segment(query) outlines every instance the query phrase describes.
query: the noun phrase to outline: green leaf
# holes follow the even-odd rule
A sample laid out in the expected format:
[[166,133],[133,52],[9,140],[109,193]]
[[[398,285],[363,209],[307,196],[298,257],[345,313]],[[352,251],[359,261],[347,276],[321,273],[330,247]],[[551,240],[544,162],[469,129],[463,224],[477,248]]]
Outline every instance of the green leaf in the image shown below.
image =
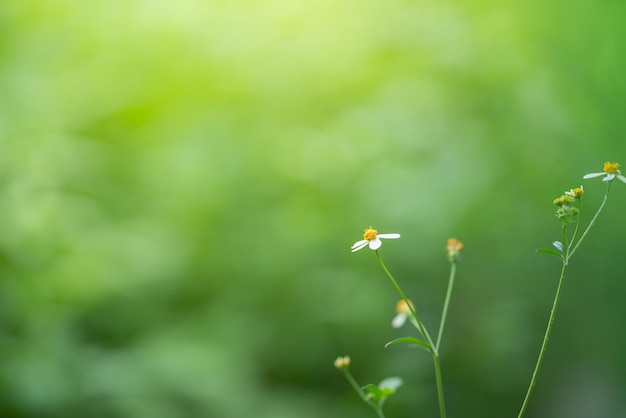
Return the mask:
[[395,339],[389,342],[385,345],[385,349],[389,346],[394,344],[405,343],[416,346],[419,348],[426,350],[430,352],[431,348],[429,344],[418,339],[413,337],[404,337],[396,339]]
[[378,386],[371,384],[364,386],[363,389],[366,393],[366,400],[372,401],[377,407],[382,405],[389,396],[394,394],[397,389],[401,386],[403,382],[401,378],[397,377],[389,377],[382,380]]
[[381,400],[387,396],[389,396],[384,394],[382,390],[377,386],[373,384],[369,384],[363,387],[363,388],[366,393],[367,393],[366,398],[373,401],[375,405],[378,405]]
[[536,252],[544,253],[553,255],[559,258],[562,258],[562,254],[556,250],[551,248],[539,248],[541,249],[537,249]]

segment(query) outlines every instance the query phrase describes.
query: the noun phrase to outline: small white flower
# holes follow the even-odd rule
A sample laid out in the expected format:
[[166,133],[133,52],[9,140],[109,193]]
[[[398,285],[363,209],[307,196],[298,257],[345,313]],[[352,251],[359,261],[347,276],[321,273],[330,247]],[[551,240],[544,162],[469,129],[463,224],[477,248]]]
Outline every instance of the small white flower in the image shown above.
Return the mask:
[[588,174],[582,177],[585,179],[593,178],[605,175],[604,182],[608,182],[612,181],[616,177],[623,182],[626,183],[626,177],[624,177],[619,169],[619,163],[611,163],[607,161],[604,163],[603,172],[593,173]]
[[[397,328],[402,327],[405,323],[407,319],[411,314],[410,308],[403,299],[397,302],[396,309],[397,315],[393,318],[392,323],[392,327]],[[409,299],[409,303],[413,304]]]
[[400,238],[400,234],[395,233],[389,234],[378,234],[377,230],[373,229],[370,225],[370,227],[364,230],[364,239],[357,242],[351,247],[353,252],[357,251],[363,248],[369,244],[369,249],[376,250],[381,247],[382,243],[380,239],[382,238],[387,239],[395,239]]
[[580,198],[580,196],[584,193],[584,189],[582,185],[581,186],[564,192],[565,195],[576,198]]

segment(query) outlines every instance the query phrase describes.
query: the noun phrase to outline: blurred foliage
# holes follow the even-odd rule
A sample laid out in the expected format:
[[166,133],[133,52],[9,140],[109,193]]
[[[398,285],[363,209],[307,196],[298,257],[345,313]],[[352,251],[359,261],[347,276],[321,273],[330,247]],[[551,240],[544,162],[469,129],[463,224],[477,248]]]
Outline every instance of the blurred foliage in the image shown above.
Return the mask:
[[[405,335],[389,326],[397,297],[369,250],[351,254],[348,248],[368,225],[403,236],[383,246],[383,257],[427,323],[437,325],[447,281],[446,239],[454,235],[465,243],[443,341],[442,361],[449,416],[516,416],[529,381],[558,278],[559,261],[533,252],[560,237],[551,199],[580,184],[582,175],[600,170],[605,159],[626,163],[622,107],[625,98],[626,3],[606,0],[601,3],[455,1],[205,1],[153,2],[147,1],[5,0],[0,8],[0,411],[2,417],[330,417],[372,416],[331,364],[338,355],[350,354],[353,374],[363,385],[396,374],[406,383],[386,406],[387,416],[437,416],[432,364],[426,354],[400,346],[384,349],[384,342]],[[616,183],[605,212],[571,264],[556,325],[527,417],[619,417],[625,409],[626,339],[620,332],[625,314],[624,247],[626,188]],[[585,182],[587,214],[601,202],[603,184]]]

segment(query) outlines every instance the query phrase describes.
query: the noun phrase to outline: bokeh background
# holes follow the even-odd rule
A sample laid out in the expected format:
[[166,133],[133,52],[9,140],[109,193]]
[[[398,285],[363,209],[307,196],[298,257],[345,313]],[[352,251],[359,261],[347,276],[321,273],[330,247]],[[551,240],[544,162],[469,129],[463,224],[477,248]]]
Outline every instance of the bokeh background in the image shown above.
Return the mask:
[[[441,353],[449,417],[515,417],[529,382],[561,269],[558,259],[534,252],[560,237],[552,200],[608,160],[626,163],[624,134],[626,2],[436,0],[202,1],[4,0],[0,6],[0,417],[61,417],[215,417],[374,417],[331,364],[338,355],[350,354],[353,374],[364,385],[396,374],[406,382],[386,407],[388,417],[438,417],[432,362],[425,352],[383,343],[411,332],[390,328],[397,296],[369,249],[353,254],[348,250],[368,226],[403,236],[383,244],[381,254],[433,333],[437,330],[449,269],[443,249],[449,236],[466,243],[452,299]],[[626,185],[616,182],[603,214],[571,263],[553,335],[527,417],[626,417],[625,259]],[[599,179],[585,181],[586,221],[601,201],[605,186]]]

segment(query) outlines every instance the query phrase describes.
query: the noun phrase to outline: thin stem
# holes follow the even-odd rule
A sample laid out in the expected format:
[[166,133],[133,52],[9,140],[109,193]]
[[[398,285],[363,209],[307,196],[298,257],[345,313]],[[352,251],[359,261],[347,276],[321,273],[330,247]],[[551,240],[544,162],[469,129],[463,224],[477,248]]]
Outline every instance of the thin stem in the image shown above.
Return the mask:
[[377,249],[376,254],[381,266],[408,307],[417,324],[420,331],[427,340],[434,361],[437,386],[438,401],[439,403],[441,418],[446,418],[444,394],[441,371],[437,349],[433,344],[428,332],[419,319],[413,307],[409,302],[405,295],[383,262]]
[[426,329],[422,323],[419,319],[412,305],[407,298],[383,262],[378,250],[375,250],[376,254],[380,264],[384,271],[387,275],[393,284],[399,294],[409,308],[412,315],[417,322],[419,331],[426,337],[427,341],[430,346],[431,352],[436,355],[437,353],[436,349]]
[[547,345],[551,332],[562,289],[567,268],[567,264],[566,260],[563,260],[563,265],[555,297],[546,330],[536,365],[524,400],[517,418],[522,418],[526,410],[535,385],[538,373],[541,367]]
[[441,370],[439,359],[439,357],[437,354],[433,354],[433,358],[435,367],[436,381],[440,413],[441,418],[445,418],[446,416],[445,404],[442,379]]
[[582,216],[582,196],[579,196],[579,211],[577,215],[576,224],[572,237],[568,245],[563,247],[564,249],[564,254],[570,254],[570,249],[572,244],[576,241],[576,237],[579,229],[580,221],[580,220]]
[[374,409],[376,410],[380,418],[384,418],[384,415],[382,414],[382,410],[380,410],[376,406],[367,396],[361,387],[356,381],[347,368],[343,370],[344,375],[348,381],[362,399],[365,402]]
[[562,255],[563,253],[562,260],[567,263],[567,255],[571,244],[572,243],[568,244],[567,239],[567,225],[566,221],[562,221],[562,236],[561,240],[562,246]]
[[449,302],[451,295],[455,277],[456,269],[456,262],[452,262],[451,267],[447,291],[444,303],[443,309],[440,326],[435,347],[435,350],[438,352],[443,332],[445,324],[448,308]]
[[604,196],[603,200],[599,208],[589,224],[572,250],[572,251],[567,254],[565,260],[566,264],[576,251],[579,246],[586,236],[592,226],[594,225],[597,218],[603,209],[608,197],[610,189],[611,183],[612,182],[608,182],[606,192]]
[[345,376],[348,381],[363,400],[367,401],[365,392],[363,390],[360,385],[359,385],[351,374],[347,369],[343,370]]
[[[587,227],[576,243],[576,236],[578,232],[582,208],[582,201],[580,204],[580,210],[572,238],[568,245],[566,242],[566,225],[564,224],[562,228],[563,258],[562,256],[563,265],[555,297],[544,337],[537,362],[524,400],[519,413],[518,418],[522,418],[526,410],[535,385],[538,373],[540,369],[551,332],[555,317],[569,261],[592,227],[603,209],[608,198],[610,190],[611,182],[608,182],[606,192],[600,206]],[[570,250],[571,246],[575,243],[574,247]]]

